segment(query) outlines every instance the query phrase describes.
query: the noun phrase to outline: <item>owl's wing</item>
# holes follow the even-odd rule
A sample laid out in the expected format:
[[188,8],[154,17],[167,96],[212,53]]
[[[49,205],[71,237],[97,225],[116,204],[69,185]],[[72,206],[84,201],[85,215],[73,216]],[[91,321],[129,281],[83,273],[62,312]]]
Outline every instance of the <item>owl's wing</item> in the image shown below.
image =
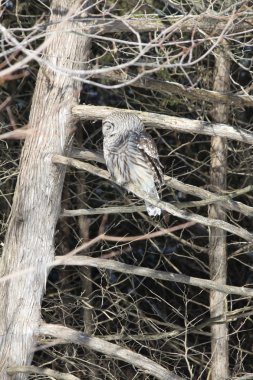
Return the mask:
[[143,155],[147,163],[151,169],[154,173],[154,177],[156,182],[161,186],[164,182],[164,178],[162,169],[163,167],[159,159],[157,148],[154,141],[149,133],[143,132],[139,134],[138,133],[137,144],[138,148],[139,148]]

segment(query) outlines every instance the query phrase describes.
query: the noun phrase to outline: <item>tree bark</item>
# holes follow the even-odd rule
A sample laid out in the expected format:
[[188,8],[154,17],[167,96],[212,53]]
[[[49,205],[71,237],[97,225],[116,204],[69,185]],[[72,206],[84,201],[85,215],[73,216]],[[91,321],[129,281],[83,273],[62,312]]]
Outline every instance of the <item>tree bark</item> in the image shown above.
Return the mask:
[[[74,118],[71,113],[72,106],[77,103],[81,87],[81,83],[60,72],[53,72],[49,67],[50,63],[62,69],[80,69],[85,68],[89,49],[89,39],[75,32],[80,28],[80,23],[69,21],[78,10],[80,17],[82,1],[78,0],[52,0],[50,26],[48,30],[48,44],[43,56],[48,63],[40,68],[33,98],[29,123],[32,133],[26,138],[21,157],[19,175],[14,196],[8,230],[6,236],[2,261],[1,276],[13,274],[9,280],[0,284],[0,380],[22,380],[26,378],[27,374],[18,374],[14,376],[7,375],[6,369],[11,366],[27,365],[31,363],[35,341],[34,332],[38,327],[40,320],[41,299],[44,293],[47,276],[46,265],[53,260],[54,252],[54,236],[55,226],[59,215],[61,195],[65,171],[64,167],[52,163],[51,158],[54,153],[65,153],[70,144],[70,138],[73,131]],[[33,270],[24,275],[14,276],[20,271],[29,268]]]
[[[228,332],[226,323],[214,323],[211,328],[212,337],[211,342],[212,357],[211,366],[211,378],[214,380],[224,380],[228,378],[229,372],[228,349]],[[226,284],[227,268],[226,231],[219,228],[210,227],[210,273],[211,279],[219,284]],[[212,189],[218,192],[226,189],[227,161],[227,140],[219,136],[214,136],[211,140],[211,183]],[[223,45],[216,51],[217,53],[215,68],[214,87],[215,91],[225,92],[229,90],[230,84],[230,59],[227,53],[228,45],[223,41]],[[222,293],[217,291],[211,291],[210,296],[210,310],[211,318],[224,315],[224,321],[227,310],[226,296]],[[228,106],[220,104],[215,107],[213,111],[213,117],[216,122],[227,123],[228,119]],[[220,202],[210,206],[209,213],[209,218],[226,221],[226,213]]]

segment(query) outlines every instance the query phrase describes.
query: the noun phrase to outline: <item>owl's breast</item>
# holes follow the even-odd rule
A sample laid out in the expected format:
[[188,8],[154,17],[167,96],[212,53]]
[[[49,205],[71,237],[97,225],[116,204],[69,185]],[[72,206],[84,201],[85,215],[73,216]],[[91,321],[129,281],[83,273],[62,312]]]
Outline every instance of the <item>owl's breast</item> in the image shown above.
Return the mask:
[[108,170],[112,176],[119,185],[123,185],[127,183],[133,183],[142,188],[144,184],[148,183],[154,187],[154,174],[151,169],[148,165],[144,156],[142,152],[139,148],[137,144],[137,134],[131,134],[127,139],[119,141],[122,143],[112,145],[106,149],[104,149],[104,156]]
[[116,182],[120,185],[122,185],[129,182],[130,180],[130,174],[129,167],[128,156],[127,152],[123,151],[119,151],[109,150],[105,152],[104,151],[104,155],[106,163],[108,170]]

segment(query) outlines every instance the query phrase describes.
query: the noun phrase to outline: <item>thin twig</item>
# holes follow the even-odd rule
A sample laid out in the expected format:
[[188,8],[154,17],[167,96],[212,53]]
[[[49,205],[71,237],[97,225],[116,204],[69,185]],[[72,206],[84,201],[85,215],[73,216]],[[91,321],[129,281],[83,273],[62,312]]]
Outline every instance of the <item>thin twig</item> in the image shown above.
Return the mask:
[[121,237],[115,236],[101,235],[101,240],[117,242],[133,242],[137,241],[146,240],[161,236],[180,230],[186,229],[196,224],[196,222],[194,222],[190,221],[176,226],[165,229],[161,229],[158,231],[141,235],[133,236],[127,236]]

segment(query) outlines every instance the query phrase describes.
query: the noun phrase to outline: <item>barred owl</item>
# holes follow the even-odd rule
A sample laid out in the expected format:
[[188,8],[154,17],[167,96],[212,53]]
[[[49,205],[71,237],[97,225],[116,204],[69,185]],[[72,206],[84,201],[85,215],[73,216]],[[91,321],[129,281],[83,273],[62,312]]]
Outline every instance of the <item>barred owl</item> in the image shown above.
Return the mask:
[[[132,184],[148,195],[159,199],[158,193],[155,184],[161,185],[163,181],[162,165],[160,163],[156,146],[151,136],[145,131],[144,126],[139,117],[131,113],[115,112],[108,116],[103,122],[103,146],[104,156],[108,170],[118,185]],[[146,208],[149,215],[154,216],[161,214],[161,210],[146,201]]]

